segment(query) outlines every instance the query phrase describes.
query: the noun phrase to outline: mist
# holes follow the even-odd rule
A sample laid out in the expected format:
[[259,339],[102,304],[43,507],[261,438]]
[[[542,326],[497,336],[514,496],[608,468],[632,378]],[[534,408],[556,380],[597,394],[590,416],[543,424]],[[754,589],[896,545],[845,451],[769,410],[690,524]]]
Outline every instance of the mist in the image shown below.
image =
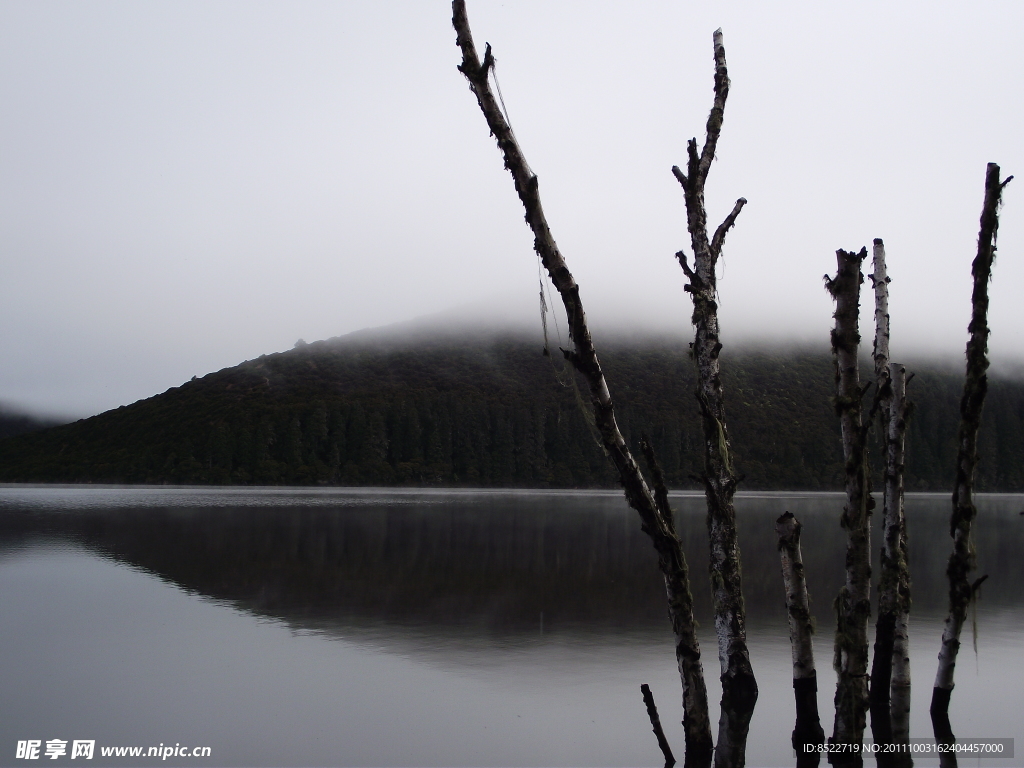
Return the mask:
[[[0,13],[0,291],[0,400],[40,413],[86,416],[156,394],[191,378],[295,344],[451,312],[455,329],[504,320],[539,334],[537,259],[511,181],[461,74],[449,3],[66,3],[3,4]],[[712,31],[723,27],[732,83],[722,138],[706,190],[710,223],[716,226],[740,195],[749,201],[728,239],[721,269],[721,321],[725,345],[827,345],[833,307],[820,278],[835,271],[835,249],[858,249],[881,236],[888,253],[893,357],[962,360],[986,162],[999,162],[1005,176],[1024,170],[1020,137],[1023,7],[1013,2],[826,5],[812,2],[691,4],[660,2],[586,3],[468,1],[476,39],[493,44],[504,99],[519,141],[536,174],[552,230],[575,276],[596,335],[616,331],[691,334],[689,302],[674,252],[689,249],[683,198],[669,168],[685,161],[685,140],[702,136],[712,96]],[[1021,247],[1024,206],[1013,182],[1006,190],[991,297],[993,367],[1010,370],[1024,362]]]

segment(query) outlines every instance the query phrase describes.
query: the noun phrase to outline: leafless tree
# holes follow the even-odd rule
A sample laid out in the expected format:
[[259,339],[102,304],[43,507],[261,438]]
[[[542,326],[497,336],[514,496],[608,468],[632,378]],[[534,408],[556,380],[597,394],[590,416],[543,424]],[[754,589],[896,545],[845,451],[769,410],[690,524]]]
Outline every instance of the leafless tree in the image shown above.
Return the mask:
[[588,327],[579,289],[550,231],[540,199],[538,178],[531,170],[490,87],[490,74],[495,62],[488,43],[481,62],[471,34],[464,0],[453,0],[453,21],[463,58],[458,68],[467,79],[502,154],[526,213],[526,220],[534,235],[534,247],[560,296],[566,312],[573,349],[565,351],[566,358],[588,383],[595,424],[605,450],[617,469],[628,503],[640,516],[642,529],[649,535],[657,551],[667,593],[669,613],[676,640],[676,656],[683,689],[683,699],[686,761],[688,765],[708,765],[713,751],[706,689],[693,617],[687,565],[667,502],[668,496],[651,450],[647,447],[648,458],[655,481],[653,490],[644,477],[617,425],[612,398]]
[[686,172],[676,166],[671,169],[683,189],[694,265],[691,270],[683,250],[675,254],[689,281],[685,288],[692,298],[695,333],[692,349],[698,375],[697,397],[702,420],[704,451],[704,470],[701,476],[707,502],[713,596],[723,695],[717,763],[735,762],[724,753],[727,745],[741,754],[758,691],[748,652],[734,496],[738,479],[732,458],[725,409],[724,391],[720,373],[720,353],[723,347],[719,335],[716,268],[727,235],[747,201],[741,197],[710,238],[708,234],[704,194],[706,180],[714,159],[724,117],[724,110],[730,87],[722,30],[718,29],[713,36],[715,64],[714,101],[706,125],[706,138],[699,152],[696,138],[688,140]]
[[954,545],[946,568],[949,585],[949,609],[943,632],[938,665],[930,708],[933,718],[945,716],[954,684],[954,670],[960,643],[960,636],[970,601],[982,579],[972,582],[969,577],[976,565],[971,539],[971,528],[977,512],[973,502],[973,483],[978,460],[977,441],[981,415],[987,388],[987,349],[989,330],[987,325],[988,287],[995,255],[998,226],[998,214],[1003,190],[1013,177],[1000,182],[1000,167],[990,162],[987,167],[983,208],[981,215],[977,254],[972,267],[973,282],[972,310],[966,354],[967,359],[965,381],[960,406],[961,418],[958,435],[958,451],[950,530]]

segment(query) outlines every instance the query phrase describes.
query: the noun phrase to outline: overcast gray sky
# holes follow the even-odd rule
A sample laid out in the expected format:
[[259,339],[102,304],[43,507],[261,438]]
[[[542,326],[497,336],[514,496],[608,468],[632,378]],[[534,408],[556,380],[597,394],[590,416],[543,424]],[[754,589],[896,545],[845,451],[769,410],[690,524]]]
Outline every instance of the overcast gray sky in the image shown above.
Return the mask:
[[[2,2],[0,14],[0,402],[47,412],[84,416],[149,396],[198,375],[309,341],[481,302],[509,314],[535,312],[537,261],[513,186],[462,75],[447,1],[407,2]],[[723,340],[827,339],[832,308],[820,278],[835,269],[836,248],[856,249],[884,237],[889,257],[894,357],[924,350],[962,356],[986,161],[999,162],[1006,174],[1023,172],[1024,3],[1016,2],[588,2],[467,0],[474,36],[495,46],[497,72],[514,128],[539,181],[549,220],[597,327],[628,321],[691,332],[684,280],[672,254],[688,244],[682,194],[669,169],[685,161],[685,140],[702,134],[712,95],[712,31],[723,26],[732,85],[719,152],[707,186],[709,217],[716,225],[741,195],[749,201],[726,245],[721,285]],[[992,348],[995,361],[1024,360],[1024,193],[1024,179],[1007,187],[992,294]]]

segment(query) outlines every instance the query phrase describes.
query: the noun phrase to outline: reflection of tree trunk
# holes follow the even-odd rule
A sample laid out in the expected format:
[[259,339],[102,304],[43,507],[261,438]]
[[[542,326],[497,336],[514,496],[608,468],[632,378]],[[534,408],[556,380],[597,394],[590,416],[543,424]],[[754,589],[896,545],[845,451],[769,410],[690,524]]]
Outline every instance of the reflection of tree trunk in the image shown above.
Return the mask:
[[708,237],[704,190],[720,133],[730,84],[721,29],[714,32],[715,81],[713,106],[706,125],[706,140],[698,155],[696,138],[689,141],[686,173],[674,166],[672,170],[684,191],[688,227],[695,264],[691,271],[683,251],[676,255],[689,281],[685,288],[692,298],[695,338],[692,348],[698,371],[698,389],[696,394],[701,411],[704,442],[704,483],[707,502],[714,604],[723,691],[720,733],[716,754],[716,766],[741,764],[747,727],[758,693],[747,650],[739,550],[733,498],[738,480],[731,460],[719,361],[720,351],[716,267],[726,236],[747,200],[740,198],[712,237]]
[[[867,623],[870,611],[870,520],[873,503],[868,490],[866,430],[862,423],[862,391],[859,379],[858,348],[860,339],[858,326],[860,286],[863,281],[861,264],[866,255],[866,248],[858,253],[837,250],[838,271],[834,279],[826,278],[826,287],[836,302],[835,325],[832,336],[837,388],[835,407],[840,418],[845,462],[847,503],[841,518],[842,527],[847,531],[846,581],[836,601],[837,625],[835,641],[835,665],[838,677],[835,701],[835,727],[832,742],[860,746],[865,725],[868,696],[867,684],[868,652]],[[844,765],[861,765],[860,749],[830,754],[831,763]]]
[[709,764],[713,752],[706,693],[693,617],[687,565],[671,519],[671,511],[659,504],[640,471],[617,425],[611,396],[588,327],[578,288],[549,230],[539,196],[537,176],[532,173],[510,128],[490,89],[489,74],[494,63],[489,44],[481,64],[470,32],[464,0],[453,0],[453,22],[464,59],[459,69],[467,79],[492,133],[496,139],[526,212],[526,219],[535,237],[534,247],[563,301],[575,350],[565,355],[589,385],[595,422],[604,447],[617,469],[628,502],[640,515],[642,528],[651,538],[657,552],[666,587],[670,617],[676,638],[676,656],[682,682],[687,764]]
[[812,768],[820,763],[820,754],[817,750],[807,751],[806,747],[824,743],[824,733],[820,722],[817,703],[817,687],[812,642],[813,627],[800,544],[801,525],[788,510],[777,521],[776,525],[789,620],[792,653],[793,681],[796,710],[796,722],[792,737],[792,744],[797,753],[797,768]]
[[977,255],[973,263],[972,315],[969,327],[966,374],[960,408],[961,416],[958,438],[958,452],[950,531],[954,546],[947,565],[949,585],[949,612],[945,623],[931,705],[934,720],[936,711],[946,713],[954,682],[954,668],[960,644],[960,636],[973,590],[968,576],[975,566],[971,530],[976,511],[972,498],[975,470],[978,462],[977,439],[981,413],[987,389],[987,346],[989,331],[987,324],[988,288],[996,247],[998,212],[1003,188],[1013,177],[1000,182],[1000,167],[990,162],[987,167],[983,210],[981,216]]

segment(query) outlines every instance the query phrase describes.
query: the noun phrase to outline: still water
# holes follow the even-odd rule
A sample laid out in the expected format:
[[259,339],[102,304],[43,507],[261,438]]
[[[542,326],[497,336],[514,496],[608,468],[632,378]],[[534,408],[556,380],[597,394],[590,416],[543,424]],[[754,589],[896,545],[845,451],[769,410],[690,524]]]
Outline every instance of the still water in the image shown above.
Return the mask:
[[[0,487],[0,766],[40,764],[15,757],[18,741],[39,740],[45,765],[406,766],[658,766],[662,762],[640,695],[640,683],[650,683],[676,755],[682,755],[681,696],[661,582],[652,549],[620,493],[252,489]],[[748,766],[794,765],[789,739],[794,717],[788,632],[773,525],[789,509],[804,523],[803,548],[818,636],[819,705],[827,734],[832,720],[831,603],[843,579],[844,533],[839,529],[840,494],[744,494],[737,498],[752,662],[761,691],[748,738]],[[976,540],[980,573],[990,574],[964,639],[950,714],[954,732],[961,738],[1016,738],[1017,759],[960,760],[960,765],[1024,766],[1024,496],[981,496]],[[911,738],[932,736],[927,711],[944,613],[949,502],[945,494],[908,497],[914,603],[911,628],[914,689]],[[678,495],[672,499],[690,565],[710,698],[717,703],[717,656],[711,612],[703,497]],[[101,746],[210,747],[210,757],[103,757]],[[72,740],[95,740],[94,759],[70,758]],[[67,740],[67,754],[46,759],[46,741]]]

